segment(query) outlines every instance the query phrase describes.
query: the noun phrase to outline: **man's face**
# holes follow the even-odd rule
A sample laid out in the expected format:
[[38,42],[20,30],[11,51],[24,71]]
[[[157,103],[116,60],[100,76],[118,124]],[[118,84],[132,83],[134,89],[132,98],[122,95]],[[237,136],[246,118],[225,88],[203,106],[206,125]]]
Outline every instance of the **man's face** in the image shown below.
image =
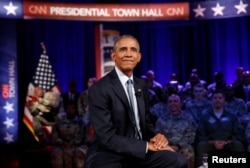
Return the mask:
[[136,40],[132,38],[123,38],[116,44],[115,51],[112,52],[111,56],[116,65],[123,73],[131,75],[134,68],[140,60],[141,59],[141,55],[139,51],[139,46]]
[[212,103],[215,108],[219,108],[223,107],[225,99],[222,93],[215,93],[212,97]]
[[154,73],[152,71],[148,71],[150,72],[147,72],[146,76],[147,74],[147,81],[149,82],[153,82],[154,80]]
[[180,108],[181,110],[181,103],[180,98],[176,95],[173,95],[169,96],[167,103],[170,111],[170,112],[175,115],[179,114]]
[[199,87],[194,87],[193,93],[195,98],[198,99],[200,99],[204,97],[205,93],[204,89]]
[[227,98],[231,98],[234,97],[235,92],[233,88],[233,86],[226,86],[225,90],[225,94]]
[[192,86],[193,84],[193,86],[198,83],[199,83],[199,79],[197,75],[195,74],[193,74],[190,78],[190,82]]

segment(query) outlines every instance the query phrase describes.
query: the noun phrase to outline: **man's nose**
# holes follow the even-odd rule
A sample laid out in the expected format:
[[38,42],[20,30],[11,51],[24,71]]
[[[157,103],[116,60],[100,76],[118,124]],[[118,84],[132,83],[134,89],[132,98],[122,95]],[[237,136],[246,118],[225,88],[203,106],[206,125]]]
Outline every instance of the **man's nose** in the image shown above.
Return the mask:
[[126,49],[126,56],[132,56],[132,50],[128,49],[127,51]]

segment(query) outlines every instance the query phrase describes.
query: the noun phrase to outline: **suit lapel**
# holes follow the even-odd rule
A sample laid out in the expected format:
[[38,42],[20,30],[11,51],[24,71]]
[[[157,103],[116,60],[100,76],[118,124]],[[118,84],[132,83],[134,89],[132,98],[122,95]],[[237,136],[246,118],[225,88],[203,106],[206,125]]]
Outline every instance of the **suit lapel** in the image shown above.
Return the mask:
[[[129,101],[127,97],[126,93],[117,75],[115,70],[112,70],[110,74],[111,82],[112,83],[114,92],[119,99],[121,100],[125,107],[126,112],[127,112],[132,124],[133,120],[133,118],[130,106]],[[134,78],[134,85],[135,93],[137,93],[139,89],[140,91],[141,89],[140,95],[138,94],[136,94],[137,105],[138,109],[138,114],[139,114],[141,130],[143,131],[143,129],[141,129],[145,127],[145,105],[144,98],[143,94],[142,87],[139,83],[139,80],[136,78]],[[132,125],[131,125],[132,127],[134,126]]]
[[118,99],[122,100],[121,101],[124,105],[126,109],[125,110],[128,114],[131,121],[131,125],[132,124],[133,118],[132,119],[132,114],[128,98],[127,97],[126,93],[117,75],[115,70],[112,70],[110,74],[111,76],[111,84],[112,82],[114,92],[118,98]]
[[129,102],[127,96],[123,87],[118,78],[116,81],[113,81],[114,86],[113,88],[116,95],[120,100],[121,98],[121,101],[125,103],[128,108],[129,106]]

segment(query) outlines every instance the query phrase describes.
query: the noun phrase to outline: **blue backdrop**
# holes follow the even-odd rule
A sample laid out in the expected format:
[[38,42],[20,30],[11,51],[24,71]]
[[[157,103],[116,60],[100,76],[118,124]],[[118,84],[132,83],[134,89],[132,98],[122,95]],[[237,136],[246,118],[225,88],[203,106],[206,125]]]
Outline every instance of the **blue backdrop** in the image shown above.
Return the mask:
[[[105,22],[50,20],[28,20],[18,19],[14,20],[15,24],[8,26],[16,28],[16,36],[12,37],[16,42],[17,46],[19,85],[19,98],[20,116],[22,116],[26,93],[28,84],[31,80],[35,70],[39,58],[42,51],[40,43],[44,42],[47,48],[47,54],[48,54],[56,76],[63,92],[67,90],[67,85],[69,80],[73,79],[77,81],[77,90],[81,91],[86,88],[85,84],[88,77],[95,75],[95,54],[94,29],[96,25],[103,24],[105,29],[112,29],[120,31],[120,34],[131,34],[138,38],[141,45],[142,59],[135,72],[135,75],[139,76],[145,73],[149,69],[154,70],[158,81],[163,84],[167,82],[171,73],[174,72],[178,75],[181,83],[185,83],[188,79],[192,68],[198,68],[200,78],[207,80],[208,83],[212,82],[214,72],[219,70],[224,73],[226,81],[230,84],[235,78],[235,68],[242,65],[246,70],[250,69],[250,55],[249,51],[250,41],[249,42],[250,19],[249,15],[244,17],[226,18],[201,20],[199,19],[192,19],[185,21],[181,21],[121,22]],[[182,0],[141,0],[140,3],[182,2]],[[71,3],[77,2],[86,3],[104,3],[99,0],[70,0]],[[114,0],[109,3],[135,3],[135,0]],[[50,2],[70,2],[66,0],[50,0]],[[7,26],[4,19],[0,19],[1,25]],[[250,11],[249,5],[245,10]],[[250,2],[247,0],[243,0],[243,2]],[[241,2],[236,0],[235,2]]]
[[[200,78],[206,79],[208,83],[212,82],[214,72],[220,70],[225,74],[226,82],[231,83],[235,78],[235,68],[242,65],[245,69],[249,69],[249,35],[250,21],[249,16],[243,17],[220,19],[196,20],[192,19],[188,21],[168,21],[146,22],[99,22],[77,21],[49,20],[20,20],[18,26],[18,33],[19,35],[18,44],[24,47],[19,54],[21,57],[26,59],[24,68],[26,69],[24,75],[28,83],[41,52],[40,46],[40,42],[44,41],[57,77],[63,91],[67,91],[67,84],[70,79],[76,79],[79,92],[85,88],[86,79],[90,76],[95,75],[94,32],[94,27],[100,23],[104,25],[104,29],[114,29],[120,31],[121,34],[131,34],[137,37],[140,41],[143,58],[136,71],[136,75],[144,74],[149,69],[155,70],[157,80],[163,84],[167,82],[171,73],[176,72],[182,84],[187,81],[192,68],[198,68]],[[114,3],[134,3],[134,1],[118,1],[111,1]],[[141,3],[145,2],[155,3],[164,2],[160,0],[155,1],[140,1]],[[85,3],[95,2],[90,0]],[[82,2],[76,0],[70,2]],[[168,2],[179,2],[177,0]],[[63,2],[58,0],[54,2]],[[250,10],[248,6],[247,10]]]

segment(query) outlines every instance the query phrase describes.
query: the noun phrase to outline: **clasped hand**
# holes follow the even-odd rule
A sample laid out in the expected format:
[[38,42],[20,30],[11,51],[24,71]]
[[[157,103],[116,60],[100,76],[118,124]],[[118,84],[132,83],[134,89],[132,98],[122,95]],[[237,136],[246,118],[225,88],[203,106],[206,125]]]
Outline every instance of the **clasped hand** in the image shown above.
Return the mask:
[[214,142],[214,147],[218,150],[222,150],[224,147],[226,143],[226,142],[221,140],[217,140],[215,141]]
[[168,144],[168,142],[167,138],[163,135],[159,133],[157,135],[150,139],[150,141],[148,143],[148,150],[151,151],[167,150],[174,151]]

